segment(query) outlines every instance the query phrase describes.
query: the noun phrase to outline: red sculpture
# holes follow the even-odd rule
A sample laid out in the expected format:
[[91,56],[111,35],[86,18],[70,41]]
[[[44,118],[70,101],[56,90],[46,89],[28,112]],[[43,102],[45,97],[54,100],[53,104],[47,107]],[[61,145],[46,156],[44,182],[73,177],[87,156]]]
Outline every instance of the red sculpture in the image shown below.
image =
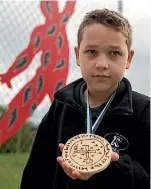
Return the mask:
[[57,1],[41,1],[41,9],[46,19],[44,24],[38,26],[33,30],[28,47],[24,50],[18,55],[13,63],[6,73],[0,75],[0,83],[6,83],[9,88],[11,88],[11,79],[17,75],[25,70],[29,65],[36,54],[41,51],[42,52],[41,59],[41,66],[37,70],[35,77],[23,87],[8,105],[8,111],[4,115],[0,121],[0,144],[4,143],[7,140],[17,133],[28,117],[30,117],[37,106],[41,103],[47,93],[52,101],[54,97],[54,93],[59,89],[66,85],[66,80],[68,75],[69,65],[69,48],[67,35],[66,30],[66,25],[74,11],[76,1],[67,1],[64,10],[61,12],[59,12],[58,3]]

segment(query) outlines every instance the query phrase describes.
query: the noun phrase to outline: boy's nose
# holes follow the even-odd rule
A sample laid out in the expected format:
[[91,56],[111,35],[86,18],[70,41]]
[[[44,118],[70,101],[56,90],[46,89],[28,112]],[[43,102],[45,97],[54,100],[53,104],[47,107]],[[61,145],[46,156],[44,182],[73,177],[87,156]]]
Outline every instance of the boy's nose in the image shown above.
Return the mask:
[[103,69],[107,69],[108,67],[108,61],[106,56],[105,55],[101,55],[97,58],[96,63],[96,67],[97,69],[101,69],[102,70]]

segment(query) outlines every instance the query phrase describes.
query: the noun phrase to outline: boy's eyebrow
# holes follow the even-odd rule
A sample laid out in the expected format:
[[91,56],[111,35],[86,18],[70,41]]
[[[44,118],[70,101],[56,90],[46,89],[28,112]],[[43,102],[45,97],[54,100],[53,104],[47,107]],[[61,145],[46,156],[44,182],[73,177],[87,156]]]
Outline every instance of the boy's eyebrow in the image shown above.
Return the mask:
[[122,51],[122,47],[119,45],[110,45],[109,48],[114,49],[121,49]]
[[[108,48],[113,49],[118,49],[122,50],[122,47],[119,45],[109,45]],[[86,48],[98,48],[98,45],[89,45],[89,44],[84,47]]]
[[86,45],[85,48],[95,48],[99,46],[96,45]]

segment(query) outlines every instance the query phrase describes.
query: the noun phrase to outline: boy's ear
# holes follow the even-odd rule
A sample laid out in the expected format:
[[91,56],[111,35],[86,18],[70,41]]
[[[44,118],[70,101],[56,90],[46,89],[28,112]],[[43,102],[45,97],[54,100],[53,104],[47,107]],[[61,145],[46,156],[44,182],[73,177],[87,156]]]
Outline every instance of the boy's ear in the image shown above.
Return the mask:
[[129,53],[127,62],[126,67],[126,69],[129,69],[131,65],[132,59],[134,55],[134,50],[130,50]]
[[78,46],[75,46],[74,48],[76,59],[76,63],[79,67],[80,66],[79,61],[79,50]]

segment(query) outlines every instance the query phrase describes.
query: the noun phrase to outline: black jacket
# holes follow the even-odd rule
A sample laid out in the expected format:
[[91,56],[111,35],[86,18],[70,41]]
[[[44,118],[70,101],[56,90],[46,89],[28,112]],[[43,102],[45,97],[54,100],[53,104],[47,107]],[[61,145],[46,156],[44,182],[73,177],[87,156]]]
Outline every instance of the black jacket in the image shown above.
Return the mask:
[[113,149],[119,153],[120,157],[117,162],[112,162],[108,168],[102,172],[94,175],[86,181],[78,180],[80,179],[73,180],[68,177],[64,172],[62,168],[58,163],[56,159],[61,153],[58,147],[58,143],[66,143],[68,139],[78,134],[86,132],[84,108],[80,105],[79,98],[79,88],[84,83],[84,79],[79,79],[68,85],[55,93],[55,98],[48,112],[44,117],[39,127],[29,159],[24,169],[21,184],[21,189],[89,189],[87,188],[96,189],[108,189],[112,188],[121,189],[150,189],[150,177],[149,179],[150,170],[150,98],[137,92],[132,91],[129,81],[125,78],[123,78],[122,82],[110,107],[97,130],[96,134],[105,137],[112,145]]

